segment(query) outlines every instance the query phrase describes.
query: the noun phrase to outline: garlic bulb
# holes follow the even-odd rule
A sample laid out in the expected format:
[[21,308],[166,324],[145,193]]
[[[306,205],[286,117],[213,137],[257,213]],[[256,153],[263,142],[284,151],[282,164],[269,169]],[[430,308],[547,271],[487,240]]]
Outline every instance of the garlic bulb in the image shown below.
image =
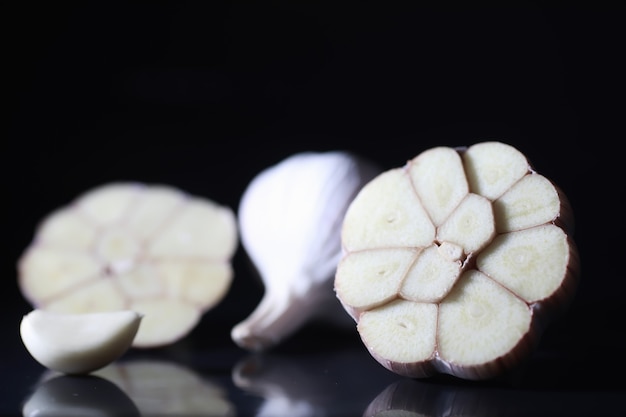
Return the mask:
[[207,198],[192,195],[174,186],[133,182],[112,182],[86,191],[69,204],[50,213],[41,221],[31,242],[18,260],[18,285],[23,296],[37,309],[74,314],[126,310],[137,311],[144,316],[132,346],[136,348],[154,348],[174,343],[190,333],[205,313],[222,301],[229,289],[234,276],[231,260],[238,245],[235,214],[232,209]]
[[424,151],[400,167],[385,171],[362,188],[349,207],[342,228],[342,242],[345,253],[337,268],[335,288],[342,305],[357,323],[357,330],[371,355],[387,369],[406,377],[419,378],[444,373],[467,379],[485,379],[499,375],[523,362],[533,350],[545,326],[569,305],[577,287],[580,273],[578,250],[573,239],[574,215],[565,194],[551,181],[534,170],[524,154],[510,145],[501,142],[489,141],[462,148],[436,147]]
[[345,315],[334,294],[333,281],[337,264],[342,254],[340,230],[344,215],[350,203],[362,186],[381,171],[368,161],[344,151],[304,152],[293,155],[259,173],[248,186],[241,199],[238,215],[241,242],[263,281],[265,292],[262,299],[251,315],[231,330],[232,339],[241,347],[251,350],[264,350],[277,344],[294,332],[310,319],[330,312],[337,306],[336,317],[343,320]]

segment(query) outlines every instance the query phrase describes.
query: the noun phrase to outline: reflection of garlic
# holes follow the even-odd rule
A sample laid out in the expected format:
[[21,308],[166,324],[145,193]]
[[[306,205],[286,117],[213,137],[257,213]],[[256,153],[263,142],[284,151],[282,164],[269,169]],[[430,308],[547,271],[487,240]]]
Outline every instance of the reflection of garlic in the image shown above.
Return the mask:
[[560,381],[565,381],[562,374],[554,368],[543,364],[524,376],[522,380],[516,380],[514,389],[498,385],[490,386],[466,384],[434,384],[407,378],[396,380],[380,392],[364,410],[362,417],[404,416],[409,417],[430,416],[434,417],[461,416],[559,415],[564,416],[582,415],[609,416],[625,415],[626,407],[623,401],[623,395],[617,391],[579,390],[574,391],[562,390],[552,390],[547,396],[545,390],[533,389],[537,380],[541,381],[542,386],[556,374],[562,375],[555,377]]
[[109,380],[122,389],[135,404],[142,416],[214,416],[231,417],[236,415],[235,405],[229,400],[226,390],[218,381],[206,375],[202,376],[182,364],[167,361],[152,359],[134,359],[117,362],[95,372],[94,375]]
[[52,373],[49,377],[37,384],[36,388],[24,402],[22,406],[22,417],[62,416],[103,417],[112,416],[139,417],[143,415],[127,394],[114,383],[106,379],[91,375],[69,376]]
[[[327,305],[338,306],[333,290],[332,283],[337,264],[341,256],[340,228],[347,207],[362,186],[380,172],[373,164],[346,152],[336,151],[323,153],[309,152],[296,154],[263,171],[253,179],[243,195],[239,209],[239,219],[242,244],[260,274],[265,287],[265,294],[253,313],[231,330],[232,339],[240,346],[252,350],[262,350],[277,344],[318,313],[329,312]],[[338,308],[338,317],[343,318],[345,313]]]
[[[37,381],[32,397],[28,400],[24,415],[30,417],[53,416],[143,416],[211,416],[232,417],[237,414],[235,406],[228,397],[227,389],[218,379],[208,375],[201,375],[181,363],[155,358],[143,358],[139,357],[120,360],[97,370],[88,376],[63,376],[56,371],[46,370]],[[86,393],[81,398],[70,398],[76,392]],[[116,392],[120,397],[115,404],[113,396]],[[121,411],[132,408],[137,411],[134,413]],[[83,406],[83,410],[75,409],[79,406]]]

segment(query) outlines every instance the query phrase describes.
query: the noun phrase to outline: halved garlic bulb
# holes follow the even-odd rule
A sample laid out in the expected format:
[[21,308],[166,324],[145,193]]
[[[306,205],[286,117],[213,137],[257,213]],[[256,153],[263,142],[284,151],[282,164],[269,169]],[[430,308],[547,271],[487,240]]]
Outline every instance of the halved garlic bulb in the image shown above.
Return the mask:
[[142,348],[163,346],[183,338],[195,327],[203,314],[221,301],[229,289],[233,278],[231,259],[237,247],[237,226],[233,211],[206,198],[192,196],[172,186],[120,182],[102,185],[86,192],[66,207],[61,207],[45,217],[37,228],[34,239],[21,256],[18,265],[18,281],[22,294],[36,308],[55,312],[82,313],[133,310],[143,314],[142,325],[132,345]]
[[384,172],[363,187],[350,206],[343,222],[342,241],[345,251],[335,276],[335,291],[343,306],[356,322],[360,336],[374,358],[390,370],[409,377],[424,377],[439,372],[470,379],[481,379],[496,375],[518,363],[530,353],[546,323],[555,317],[556,311],[570,302],[579,277],[578,253],[573,238],[573,216],[566,196],[549,180],[532,169],[525,156],[512,146],[494,141],[475,144],[467,148],[436,147],[423,152],[401,167]]

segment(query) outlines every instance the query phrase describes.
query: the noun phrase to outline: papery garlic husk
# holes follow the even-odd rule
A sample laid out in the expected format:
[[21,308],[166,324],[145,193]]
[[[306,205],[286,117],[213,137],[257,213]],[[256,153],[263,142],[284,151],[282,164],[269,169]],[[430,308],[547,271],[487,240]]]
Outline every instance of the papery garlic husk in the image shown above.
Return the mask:
[[231,335],[236,344],[249,350],[263,350],[277,345],[313,318],[329,316],[339,321],[345,321],[345,315],[333,292],[333,278],[342,252],[340,232],[343,219],[348,206],[361,187],[381,171],[375,164],[356,155],[343,151],[297,153],[262,171],[250,182],[241,199],[238,216],[241,243],[261,278],[265,292],[260,302],[250,316],[232,328]]

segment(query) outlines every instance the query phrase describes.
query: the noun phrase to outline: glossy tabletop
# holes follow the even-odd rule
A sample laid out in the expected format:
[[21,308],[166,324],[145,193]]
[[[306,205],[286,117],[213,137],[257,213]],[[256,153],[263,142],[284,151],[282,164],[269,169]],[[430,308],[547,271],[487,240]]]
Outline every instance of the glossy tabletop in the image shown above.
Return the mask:
[[0,416],[20,415],[34,417],[58,415],[105,416],[331,416],[422,416],[443,417],[453,415],[476,416],[622,416],[626,414],[625,384],[619,376],[626,372],[624,361],[615,360],[626,348],[620,335],[603,337],[594,343],[581,335],[602,336],[594,323],[602,319],[607,326],[618,325],[611,316],[617,317],[614,310],[595,305],[574,307],[567,319],[559,321],[545,334],[537,351],[526,363],[495,379],[483,381],[467,381],[443,375],[425,379],[411,379],[398,376],[385,369],[372,358],[351,329],[331,326],[321,322],[308,325],[276,348],[264,353],[252,353],[241,349],[228,340],[226,328],[207,319],[184,341],[159,349],[130,351],[113,364],[86,376],[65,376],[45,369],[33,360],[19,342],[10,342],[12,359],[3,365],[4,378],[0,387]]

